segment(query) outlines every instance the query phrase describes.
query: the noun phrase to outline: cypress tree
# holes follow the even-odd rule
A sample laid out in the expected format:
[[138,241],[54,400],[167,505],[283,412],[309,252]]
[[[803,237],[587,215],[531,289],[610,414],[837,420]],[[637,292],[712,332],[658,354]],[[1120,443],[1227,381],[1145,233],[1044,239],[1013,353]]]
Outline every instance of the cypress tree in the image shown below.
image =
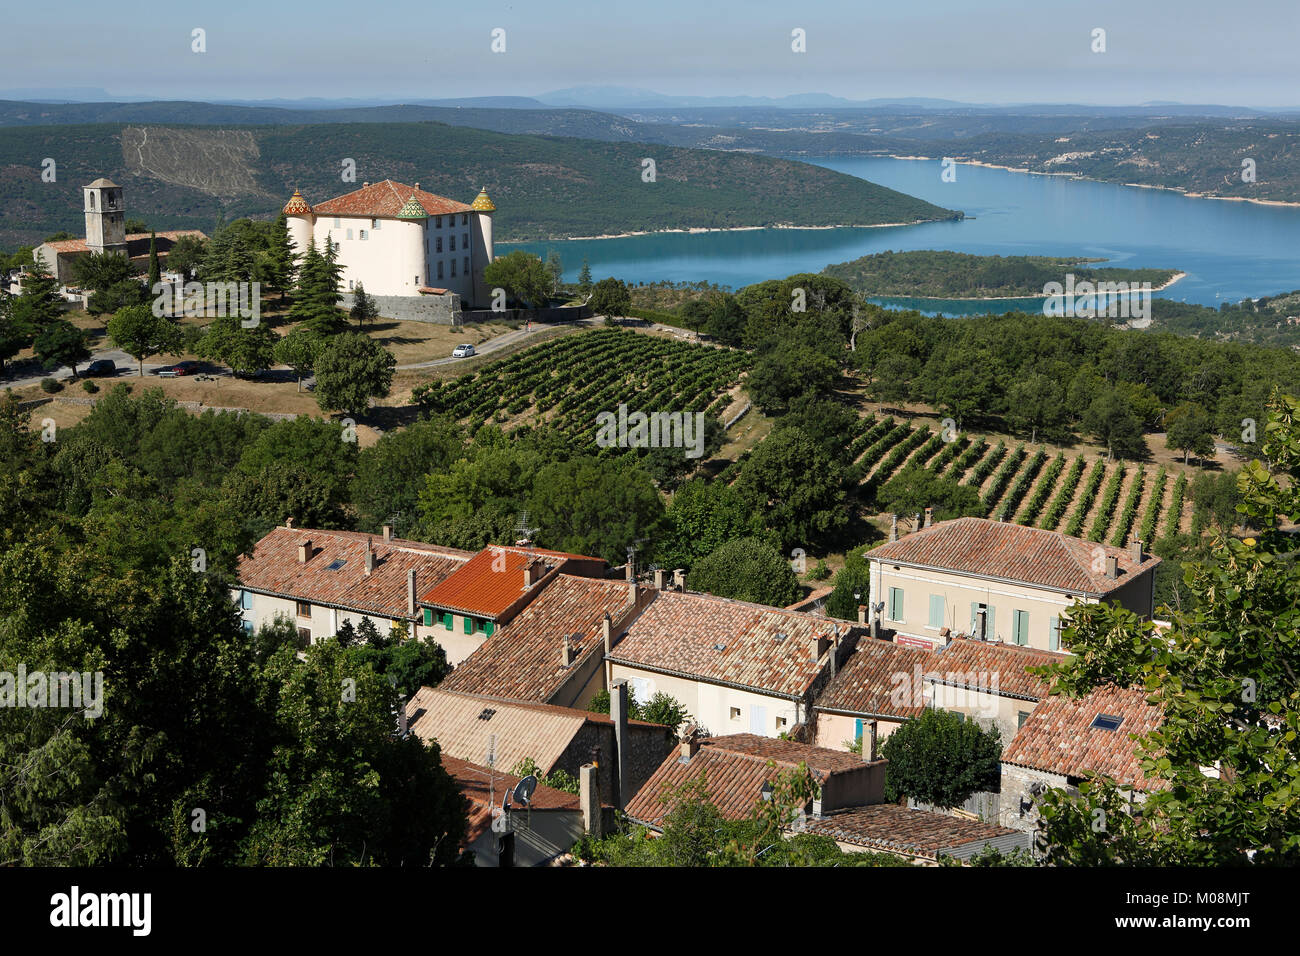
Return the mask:
[[148,281],[151,294],[156,285],[161,282],[161,275],[156,243],[156,233],[151,231],[149,251],[149,272]]

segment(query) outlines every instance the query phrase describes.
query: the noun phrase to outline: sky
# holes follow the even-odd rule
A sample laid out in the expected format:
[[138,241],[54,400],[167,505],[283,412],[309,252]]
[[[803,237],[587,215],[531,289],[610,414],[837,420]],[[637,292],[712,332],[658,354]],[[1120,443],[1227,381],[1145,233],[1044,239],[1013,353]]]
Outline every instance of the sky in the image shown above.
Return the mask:
[[[10,5],[0,37],[0,90],[98,88],[117,96],[170,99],[381,98],[393,100],[500,95],[530,96],[572,86],[622,85],[676,95],[775,96],[815,92],[855,98],[919,96],[985,103],[1073,103],[1127,105],[1156,101],[1264,107],[1300,106],[1299,0],[1259,0],[1231,5],[1212,0],[905,0],[550,0],[539,2],[484,0],[360,3],[355,0],[231,0],[176,3],[64,0],[56,15],[40,4]],[[792,30],[805,31],[806,52],[792,51]],[[206,52],[192,52],[195,29],[205,31]],[[1095,29],[1105,30],[1105,52],[1093,52]],[[505,52],[491,51],[496,29],[504,30]]]

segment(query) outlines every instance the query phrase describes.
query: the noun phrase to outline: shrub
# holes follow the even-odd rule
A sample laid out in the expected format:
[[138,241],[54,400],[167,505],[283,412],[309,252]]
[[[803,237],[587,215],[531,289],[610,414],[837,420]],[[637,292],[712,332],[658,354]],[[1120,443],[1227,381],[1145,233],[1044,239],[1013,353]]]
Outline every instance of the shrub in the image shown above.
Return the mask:
[[53,394],[62,390],[63,386],[61,382],[51,377],[41,379],[40,386],[43,391],[48,394]]
[[87,379],[83,381],[82,386],[84,391],[90,394],[94,394],[99,391],[99,387],[93,380]]

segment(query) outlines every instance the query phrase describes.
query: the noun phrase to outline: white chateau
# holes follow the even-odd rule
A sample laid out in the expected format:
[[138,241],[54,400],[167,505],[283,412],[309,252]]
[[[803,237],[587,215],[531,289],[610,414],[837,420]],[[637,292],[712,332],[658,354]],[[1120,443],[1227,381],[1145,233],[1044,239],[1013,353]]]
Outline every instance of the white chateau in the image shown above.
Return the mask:
[[[311,245],[323,251],[327,242],[333,243],[342,271],[341,293],[351,293],[359,282],[370,296],[381,297],[384,314],[402,318],[407,311],[438,311],[455,303],[454,295],[467,307],[489,308],[491,294],[483,279],[483,269],[493,258],[492,214],[496,209],[484,189],[470,205],[420,190],[418,182],[412,185],[386,180],[311,206],[297,189],[284,208],[290,237],[299,255]],[[388,297],[408,297],[409,308]],[[434,309],[421,309],[420,298]]]

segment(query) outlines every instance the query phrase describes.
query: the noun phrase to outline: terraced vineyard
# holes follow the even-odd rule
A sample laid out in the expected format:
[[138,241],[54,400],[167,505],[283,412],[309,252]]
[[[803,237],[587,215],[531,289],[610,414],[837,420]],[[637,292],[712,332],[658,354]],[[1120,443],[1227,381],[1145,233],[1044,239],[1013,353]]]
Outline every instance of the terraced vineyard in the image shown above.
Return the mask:
[[414,389],[413,399],[431,413],[448,415],[473,427],[492,421],[508,428],[545,419],[576,444],[594,443],[599,412],[617,413],[620,404],[626,404],[630,412],[702,412],[717,418],[732,401],[728,391],[753,362],[746,353],[694,345],[617,329],[600,329],[561,337],[482,366],[474,372],[446,382],[436,382]]
[[1181,470],[1173,481],[1168,469],[1094,459],[1019,444],[1010,448],[1005,441],[963,435],[945,442],[942,435],[888,418],[867,422],[849,449],[855,459],[850,475],[868,498],[904,466],[917,465],[976,489],[985,517],[1053,530],[1121,547],[1138,537],[1149,546],[1157,538],[1186,529],[1187,477]]

